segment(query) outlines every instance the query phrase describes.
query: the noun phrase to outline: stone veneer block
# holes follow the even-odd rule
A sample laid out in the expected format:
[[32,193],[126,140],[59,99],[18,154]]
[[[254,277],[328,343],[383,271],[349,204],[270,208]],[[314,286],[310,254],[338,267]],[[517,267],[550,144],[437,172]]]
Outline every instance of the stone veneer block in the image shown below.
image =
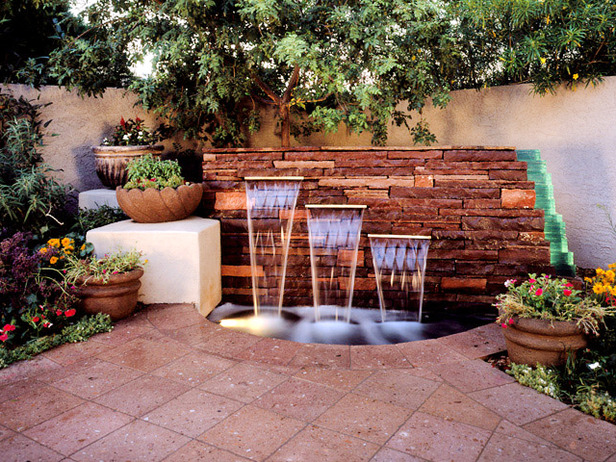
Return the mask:
[[204,316],[208,315],[221,300],[221,260],[220,223],[216,220],[192,216],[183,220],[161,223],[137,223],[131,220],[122,221],[91,230],[87,234],[87,240],[93,243],[96,255],[101,256],[119,249],[128,250],[135,248],[141,251],[148,261],[144,275],[141,279],[142,285],[139,292],[140,300],[145,303],[194,303],[198,311]]
[[119,207],[116,197],[115,190],[107,189],[95,189],[86,191],[80,192],[78,201],[80,209],[96,209],[104,205],[112,207]]

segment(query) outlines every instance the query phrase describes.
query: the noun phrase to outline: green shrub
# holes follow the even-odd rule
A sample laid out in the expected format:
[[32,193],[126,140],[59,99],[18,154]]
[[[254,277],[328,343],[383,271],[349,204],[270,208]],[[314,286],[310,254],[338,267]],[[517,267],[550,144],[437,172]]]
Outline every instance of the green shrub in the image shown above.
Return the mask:
[[120,208],[103,205],[96,209],[81,209],[78,214],[76,222],[73,227],[72,230],[85,236],[85,235],[89,230],[127,219],[128,218]]
[[181,173],[181,169],[177,161],[156,159],[150,153],[140,158],[130,161],[127,165],[128,182],[124,185],[124,189],[133,189],[137,188],[143,190],[151,188],[160,189],[167,187],[175,188],[185,183]]

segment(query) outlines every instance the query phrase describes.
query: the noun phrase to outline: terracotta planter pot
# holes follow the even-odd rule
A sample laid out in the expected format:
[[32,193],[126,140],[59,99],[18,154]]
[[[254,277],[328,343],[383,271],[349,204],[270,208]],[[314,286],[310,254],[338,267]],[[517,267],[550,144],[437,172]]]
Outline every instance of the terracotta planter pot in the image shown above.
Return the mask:
[[138,299],[138,291],[141,285],[139,280],[144,273],[143,269],[139,268],[127,273],[112,275],[107,283],[103,283],[102,280],[92,279],[88,280],[84,283],[85,278],[77,281],[78,293],[81,308],[90,314],[104,313],[109,315],[113,321],[125,318],[134,312]]
[[568,352],[574,352],[588,345],[583,331],[573,322],[566,322],[527,318],[514,318],[514,323],[503,330],[509,357],[512,362],[534,366],[538,363],[548,366],[561,365],[567,360]]
[[164,146],[160,145],[146,145],[144,146],[96,146],[92,147],[95,156],[96,172],[103,185],[107,187],[113,188],[124,185],[127,180],[126,164],[131,160],[144,156],[146,154],[151,154],[155,157],[161,157]]
[[177,188],[164,188],[163,190],[151,189],[142,190],[138,189],[124,189],[120,187],[116,188],[116,196],[120,207],[127,215],[135,221],[145,223],[152,223],[172,221],[184,219],[193,213],[200,203],[203,191],[201,184],[192,184],[190,185],[183,185]]

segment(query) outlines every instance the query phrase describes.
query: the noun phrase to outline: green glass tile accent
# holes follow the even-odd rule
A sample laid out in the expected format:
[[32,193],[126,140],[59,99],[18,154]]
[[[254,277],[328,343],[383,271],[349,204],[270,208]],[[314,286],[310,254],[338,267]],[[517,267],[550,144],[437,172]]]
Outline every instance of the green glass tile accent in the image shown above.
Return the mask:
[[568,250],[568,244],[566,236],[566,227],[561,215],[556,212],[553,187],[551,176],[547,171],[546,163],[541,158],[540,150],[517,150],[517,160],[526,162],[528,179],[535,183],[536,200],[535,208],[544,210],[545,223],[544,228],[545,237],[550,243],[550,261],[559,275],[568,276],[575,276],[574,254]]

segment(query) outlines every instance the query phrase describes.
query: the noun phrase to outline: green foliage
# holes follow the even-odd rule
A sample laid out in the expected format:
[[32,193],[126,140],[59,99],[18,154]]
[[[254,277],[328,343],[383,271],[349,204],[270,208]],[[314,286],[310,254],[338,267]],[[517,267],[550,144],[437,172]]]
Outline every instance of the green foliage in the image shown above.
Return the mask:
[[604,307],[591,298],[584,295],[581,291],[573,289],[573,285],[565,279],[553,278],[548,275],[538,277],[534,274],[530,274],[528,280],[516,285],[516,280],[510,280],[505,283],[507,293],[498,295],[496,306],[499,310],[500,315],[497,321],[506,327],[507,323],[515,317],[544,319],[555,321],[573,321],[587,333],[591,332],[597,334],[601,323],[606,316],[616,313],[614,307]]
[[42,157],[38,151],[42,143],[41,123],[37,119],[40,105],[32,105],[22,97],[18,101],[9,94],[0,93],[0,222],[2,226],[14,230],[24,230],[43,235],[63,225],[67,192],[67,188],[56,181],[51,175],[54,170],[42,163]]
[[99,333],[110,332],[113,328],[111,321],[108,315],[100,313],[94,316],[85,316],[76,323],[65,327],[61,332],[62,333],[36,338],[25,344],[12,349],[0,347],[0,370],[17,361],[29,359],[38,354],[60,345],[67,343],[73,343],[85,341],[94,335]]
[[[308,133],[315,130],[336,131],[343,122],[353,132],[371,131],[376,145],[386,142],[388,123],[406,124],[411,115],[397,106],[404,101],[407,109],[420,109],[431,99],[437,107],[446,104],[451,78],[455,71],[458,53],[452,31],[452,22],[445,5],[431,0],[375,0],[363,2],[334,1],[324,4],[315,0],[285,1],[242,0],[217,2],[196,0],[147,1],[99,0],[89,9],[90,30],[77,40],[68,40],[57,56],[79,56],[73,60],[58,60],[57,71],[62,83],[76,85],[86,94],[100,94],[101,87],[89,77],[100,69],[99,58],[112,59],[119,51],[134,50],[136,58],[147,52],[154,56],[156,70],[148,79],[135,81],[131,87],[138,92],[145,107],[165,119],[177,130],[183,130],[186,137],[207,140],[218,146],[243,143],[247,131],[258,129],[257,110],[263,106],[274,106],[279,117],[283,145],[289,144],[289,133]],[[106,44],[110,48],[103,53],[97,51]],[[293,129],[292,121],[301,125]]]
[[164,138],[162,134],[164,128],[160,128],[151,133],[143,123],[144,121],[138,117],[134,120],[129,118],[126,122],[122,116],[119,125],[116,126],[111,139],[104,138],[102,145],[109,146],[130,146],[128,145],[138,146],[154,144]]
[[112,275],[124,273],[143,267],[144,263],[142,253],[135,250],[129,251],[119,251],[105,255],[101,258],[93,256],[83,259],[73,256],[67,256],[67,260],[65,277],[68,282],[74,284],[81,280],[84,284],[91,280],[101,281],[106,284]]
[[94,209],[81,209],[78,214],[76,222],[73,227],[73,231],[84,236],[89,230],[127,219],[128,218],[120,208],[104,205]]
[[547,395],[557,399],[560,397],[560,393],[557,373],[553,370],[539,364],[535,369],[523,364],[512,364],[511,369],[507,372],[511,375],[521,384],[527,386]]
[[132,189],[136,188],[144,190],[150,188],[163,189],[167,187],[175,188],[185,183],[178,162],[173,160],[163,160],[153,157],[150,153],[146,155],[130,161],[126,167],[128,180],[124,187],[126,189]]
[[532,82],[535,92],[541,94],[553,91],[562,80],[574,89],[578,82],[597,83],[603,76],[616,74],[616,35],[614,25],[616,21],[616,8],[611,0],[457,0],[454,4],[457,10],[455,14],[458,18],[460,44],[462,48],[462,57],[456,78],[458,87],[477,87],[485,85],[499,85],[518,82]]

